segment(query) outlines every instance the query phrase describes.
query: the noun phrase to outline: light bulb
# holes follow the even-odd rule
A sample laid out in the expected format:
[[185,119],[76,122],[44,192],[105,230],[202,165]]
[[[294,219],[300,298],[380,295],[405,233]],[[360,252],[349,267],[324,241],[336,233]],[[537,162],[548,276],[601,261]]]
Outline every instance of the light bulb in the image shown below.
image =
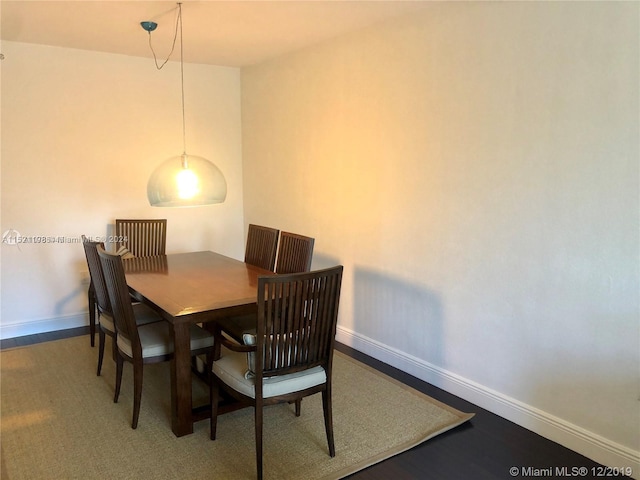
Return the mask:
[[190,199],[197,195],[200,192],[198,176],[191,170],[186,168],[181,170],[176,174],[176,179],[178,191],[178,195],[180,199]]

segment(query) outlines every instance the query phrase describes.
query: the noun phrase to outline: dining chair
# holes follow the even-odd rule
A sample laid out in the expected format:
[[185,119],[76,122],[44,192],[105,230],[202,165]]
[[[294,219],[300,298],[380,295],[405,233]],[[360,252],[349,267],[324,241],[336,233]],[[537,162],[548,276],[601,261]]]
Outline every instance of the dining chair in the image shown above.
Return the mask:
[[309,271],[311,267],[314,243],[314,238],[288,232],[281,232],[280,236],[276,267],[276,273],[283,274],[305,272]]
[[[283,274],[307,272],[310,270],[314,243],[314,238],[287,232],[281,232],[277,256],[276,274]],[[244,315],[227,318],[219,322],[223,327],[224,332],[236,341],[241,342],[244,334],[255,332],[256,316],[255,314]]]
[[[167,219],[116,219],[115,224],[115,230],[116,246],[117,252],[125,257],[129,256],[146,257],[166,254],[166,235]],[[88,300],[90,335],[90,343],[93,348],[95,344],[96,322],[96,317],[97,307],[93,282],[90,282],[87,294]]]
[[[113,403],[117,403],[120,393],[124,361],[132,363],[134,380],[134,402],[132,422],[132,428],[137,429],[141,401],[143,378],[143,368],[145,364],[167,361],[173,357],[174,349],[173,341],[168,322],[164,321],[141,325],[136,324],[134,311],[126,281],[123,260],[120,255],[107,253],[100,245],[97,249],[102,266],[116,328],[116,383]],[[206,354],[207,362],[207,368],[211,366],[213,350],[213,335],[193,323],[190,327],[190,343],[191,355]]]
[[[251,224],[249,226],[245,251],[245,263],[256,266],[270,271],[274,271],[278,243],[279,233],[278,229]],[[230,336],[238,341],[242,341],[242,334],[246,331],[252,330],[255,331],[255,314],[229,317],[219,320],[225,326],[225,330]]]
[[129,253],[137,257],[146,257],[166,254],[166,243],[167,223],[167,219],[115,219],[115,230],[116,248],[119,253]]
[[246,244],[244,262],[259,267],[266,270],[273,271],[274,269],[277,250],[279,230],[277,229],[253,224],[249,224]]
[[[126,258],[131,256],[142,257],[161,255],[165,254],[166,248],[166,231],[167,219],[116,219],[116,246],[117,252]],[[88,301],[90,336],[90,344],[93,348],[95,344],[96,322],[97,305],[93,282],[90,282],[87,293]]]
[[[115,360],[116,347],[115,343],[116,337],[116,330],[101,263],[98,254],[98,247],[105,248],[102,242],[89,241],[83,234],[82,238],[84,250],[95,297],[98,324],[99,344],[99,348],[97,372],[97,376],[101,376],[101,370],[103,362],[106,336],[109,336],[112,340],[112,345],[113,357]],[[157,313],[148,307],[142,304],[135,304],[133,307],[135,319],[138,325],[142,325],[163,320]]]
[[227,348],[222,356],[213,362],[210,392],[211,405],[210,434],[212,441],[216,438],[218,411],[221,390],[243,404],[254,407],[255,413],[255,439],[257,474],[259,480],[263,477],[263,407],[282,402],[296,403],[295,415],[300,417],[299,402],[303,397],[322,392],[325,429],[330,457],[335,456],[331,401],[332,381],[332,364],[343,266],[310,272],[258,277],[257,301],[258,309],[256,334],[245,334],[244,343],[240,345],[224,336],[219,328],[215,329],[216,341]]

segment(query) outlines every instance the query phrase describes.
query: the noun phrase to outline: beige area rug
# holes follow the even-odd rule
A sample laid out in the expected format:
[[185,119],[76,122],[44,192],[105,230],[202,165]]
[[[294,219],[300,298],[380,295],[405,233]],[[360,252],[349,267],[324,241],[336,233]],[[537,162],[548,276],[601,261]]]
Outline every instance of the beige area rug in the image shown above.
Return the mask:
[[[68,479],[251,479],[255,477],[253,409],[244,409],[219,417],[217,441],[209,441],[209,421],[196,422],[193,435],[176,438],[170,430],[169,363],[145,366],[142,407],[137,431],[130,428],[132,408],[132,369],[126,364],[119,404],[112,402],[115,373],[114,362],[106,355],[102,377],[96,377],[97,348],[91,348],[87,336],[73,338],[0,351],[0,424],[2,463],[1,480]],[[336,353],[334,371],[334,422],[336,457],[329,458],[324,429],[320,394],[309,397],[302,402],[302,417],[295,418],[293,406],[287,404],[267,407],[265,414],[264,449],[264,479],[338,479],[393,456],[469,420],[473,415],[460,412],[430,398],[340,353]],[[208,390],[200,380],[194,378],[194,401],[208,399]]]

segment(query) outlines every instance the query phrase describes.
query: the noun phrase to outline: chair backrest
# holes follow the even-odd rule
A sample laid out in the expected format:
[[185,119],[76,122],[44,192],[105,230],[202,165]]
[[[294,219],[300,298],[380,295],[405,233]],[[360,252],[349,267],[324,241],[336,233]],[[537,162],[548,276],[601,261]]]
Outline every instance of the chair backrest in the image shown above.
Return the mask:
[[104,250],[104,243],[98,242],[90,241],[83,235],[82,237],[84,250],[87,261],[90,276],[99,310],[101,312],[105,312],[111,315],[111,307],[100,260],[97,249],[98,247],[102,247]]
[[115,219],[115,229],[116,245],[117,249],[124,247],[135,256],[140,257],[145,257],[159,255],[164,255],[166,252],[166,243],[167,219]]
[[97,251],[100,259],[113,316],[118,334],[128,339],[131,343],[134,355],[142,355],[141,347],[134,313],[130,295],[126,282],[125,274],[121,256],[116,254],[111,254],[105,251],[103,247],[98,246]]
[[279,247],[276,266],[276,273],[281,274],[308,272],[311,267],[313,252],[314,238],[309,237],[288,232],[282,232],[280,235]]
[[261,276],[258,280],[258,311],[256,335],[256,352],[265,352],[261,360],[257,354],[255,361],[256,387],[260,382],[261,378],[269,376],[283,375],[323,365],[329,379],[331,372],[333,347],[334,349],[343,266],[309,272],[283,275]]
[[273,228],[250,224],[248,230],[244,261],[249,264],[268,270],[272,271],[274,270],[279,234],[279,230]]

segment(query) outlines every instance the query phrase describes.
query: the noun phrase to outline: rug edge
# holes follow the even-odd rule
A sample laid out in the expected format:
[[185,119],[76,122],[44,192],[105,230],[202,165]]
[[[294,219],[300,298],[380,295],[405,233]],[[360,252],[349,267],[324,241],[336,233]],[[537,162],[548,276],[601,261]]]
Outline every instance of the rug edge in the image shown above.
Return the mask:
[[362,462],[344,468],[329,475],[320,478],[317,480],[338,480],[363,470],[409,450],[431,439],[448,431],[456,428],[465,423],[475,416],[475,413],[465,413],[461,412],[460,418],[455,422],[427,435],[421,439],[409,441],[403,444],[399,445],[395,448],[386,452],[381,453]]
[[456,428],[471,420],[476,414],[461,411],[409,386],[404,383],[357,360],[342,352],[335,350],[334,353],[338,355],[343,359],[357,364],[375,374],[382,377],[407,391],[419,396],[427,398],[433,404],[457,416],[458,420],[420,438],[408,441],[399,445],[392,449],[369,458],[359,463],[349,466],[318,479],[319,480],[338,480],[358,472],[411,449],[431,439],[448,431]]
[[464,412],[453,407],[434,398],[429,395],[418,390],[384,373],[342,352],[335,350],[333,353],[339,355],[343,359],[357,364],[361,367],[378,376],[382,377],[389,382],[392,383],[406,391],[411,393],[417,396],[426,398],[435,405],[456,415],[456,416],[469,415],[474,416],[475,413]]

